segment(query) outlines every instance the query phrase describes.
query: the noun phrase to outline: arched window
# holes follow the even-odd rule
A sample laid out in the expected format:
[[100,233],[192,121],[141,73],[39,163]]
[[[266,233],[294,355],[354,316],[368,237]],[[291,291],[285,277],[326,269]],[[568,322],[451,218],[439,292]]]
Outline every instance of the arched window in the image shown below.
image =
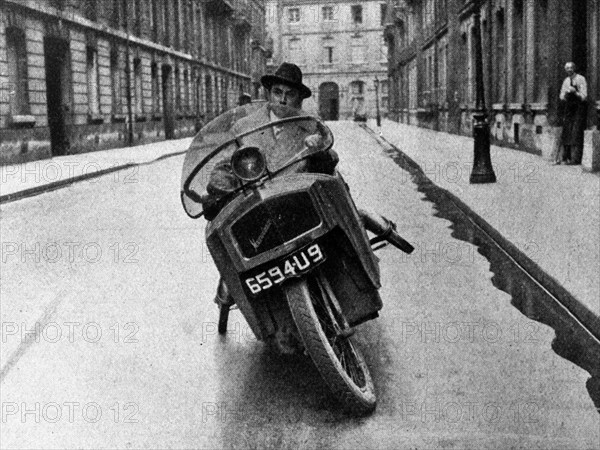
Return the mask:
[[87,46],[86,51],[87,51],[86,72],[87,76],[88,98],[88,113],[91,115],[98,115],[100,112],[100,93],[99,84],[98,61],[98,53],[96,48],[92,46]]
[[123,96],[122,85],[123,87],[122,79],[123,75],[121,71],[121,66],[118,48],[115,47],[111,50],[110,59],[111,76],[112,86],[112,92],[113,96],[112,99],[113,115],[119,115],[123,113]]

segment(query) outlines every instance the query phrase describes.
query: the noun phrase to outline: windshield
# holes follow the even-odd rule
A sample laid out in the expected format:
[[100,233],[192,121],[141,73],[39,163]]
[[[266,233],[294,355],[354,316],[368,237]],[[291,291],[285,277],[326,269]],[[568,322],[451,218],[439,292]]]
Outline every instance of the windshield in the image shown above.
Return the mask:
[[258,147],[266,159],[268,171],[272,174],[291,165],[290,170],[301,171],[304,167],[300,163],[294,164],[308,155],[329,149],[334,142],[330,131],[318,118],[306,115],[302,111],[279,105],[272,105],[264,102],[245,105],[228,111],[216,118],[201,129],[192,142],[184,160],[182,179],[182,200],[184,208],[191,217],[198,217],[202,212],[202,200],[208,198],[209,192],[211,201],[217,200],[229,194],[234,188],[228,190],[222,189],[223,185],[234,182],[237,187],[240,183],[229,172],[229,162],[236,149],[248,146]]

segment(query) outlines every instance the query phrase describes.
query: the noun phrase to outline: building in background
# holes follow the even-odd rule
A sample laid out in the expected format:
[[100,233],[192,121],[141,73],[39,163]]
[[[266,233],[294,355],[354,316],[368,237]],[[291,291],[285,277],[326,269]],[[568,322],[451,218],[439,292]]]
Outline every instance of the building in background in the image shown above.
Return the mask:
[[564,66],[567,61],[574,61],[588,81],[589,95],[585,152],[598,154],[600,138],[598,128],[600,73],[599,0],[410,0],[388,0],[388,15],[385,21],[385,33],[389,48],[390,114],[397,121],[470,136],[472,132],[472,116],[475,103],[475,55],[473,43],[473,10],[480,3],[485,93],[492,135],[496,143],[512,146],[536,153],[551,152],[558,147],[560,131],[559,90],[565,75]]
[[11,163],[193,135],[200,125],[236,104],[241,91],[252,92],[265,68],[267,53],[266,46],[264,0],[1,0],[0,5],[0,163]]
[[332,0],[328,1],[302,0],[267,0],[267,32],[273,39],[273,56],[268,68],[272,73],[282,61],[294,62],[302,69],[304,83],[313,91],[313,97],[305,101],[306,110],[317,112],[326,120],[349,119],[356,117],[375,117],[376,111],[375,91],[377,79],[381,114],[387,113],[387,50],[383,37],[383,20],[386,16],[386,2],[381,0],[353,1]]

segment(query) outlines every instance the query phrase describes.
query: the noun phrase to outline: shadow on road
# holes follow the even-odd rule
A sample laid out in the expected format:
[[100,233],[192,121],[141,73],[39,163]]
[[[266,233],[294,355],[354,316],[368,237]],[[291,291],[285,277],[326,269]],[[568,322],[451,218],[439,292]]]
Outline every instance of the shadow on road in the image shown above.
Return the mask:
[[[233,342],[225,335],[215,348],[216,377],[220,380],[220,387],[216,397],[217,401],[209,416],[202,419],[219,428],[224,448],[293,448],[304,445],[309,442],[326,447],[335,439],[334,434],[346,428],[352,428],[370,418],[355,418],[345,413],[330,392],[310,358],[306,355],[290,356],[278,355],[265,344],[255,340],[244,345]],[[355,335],[357,343],[363,351],[372,373],[377,390],[379,402],[377,413],[385,409],[386,387],[385,364],[388,360],[380,326],[376,322],[363,325]]]
[[434,184],[414,161],[395,147],[388,146],[387,153],[399,166],[410,173],[419,191],[425,195],[425,200],[433,203],[436,210],[435,216],[451,221],[452,237],[475,245],[479,253],[490,262],[489,270],[493,273],[492,282],[495,287],[511,296],[511,304],[527,317],[550,327],[555,331],[556,335],[552,343],[552,350],[558,355],[585,370],[591,375],[586,384],[587,390],[597,409],[600,414],[600,346],[599,342],[600,328],[597,318],[553,279],[546,274],[532,261],[504,238],[488,224],[475,214],[454,195]]

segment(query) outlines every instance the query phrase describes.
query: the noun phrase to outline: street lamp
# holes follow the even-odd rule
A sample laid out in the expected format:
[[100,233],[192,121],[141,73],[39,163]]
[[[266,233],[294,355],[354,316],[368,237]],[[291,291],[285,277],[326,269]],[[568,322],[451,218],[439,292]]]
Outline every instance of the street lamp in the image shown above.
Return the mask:
[[122,10],[124,15],[124,22],[126,37],[126,63],[125,67],[126,81],[127,113],[128,116],[127,121],[127,142],[128,146],[132,146],[134,142],[133,117],[132,92],[131,76],[130,57],[130,42],[128,10],[129,7],[126,3],[125,6]]
[[475,1],[474,24],[474,34],[475,58],[476,104],[475,111],[473,116],[474,156],[473,168],[470,177],[470,183],[492,183],[496,182],[496,177],[491,163],[490,152],[490,131],[486,116],[483,77],[483,64],[481,35],[480,16],[481,0]]
[[376,119],[377,127],[381,127],[381,119],[379,105],[379,81],[377,76],[376,76],[374,81],[376,98],[375,97],[376,103]]

